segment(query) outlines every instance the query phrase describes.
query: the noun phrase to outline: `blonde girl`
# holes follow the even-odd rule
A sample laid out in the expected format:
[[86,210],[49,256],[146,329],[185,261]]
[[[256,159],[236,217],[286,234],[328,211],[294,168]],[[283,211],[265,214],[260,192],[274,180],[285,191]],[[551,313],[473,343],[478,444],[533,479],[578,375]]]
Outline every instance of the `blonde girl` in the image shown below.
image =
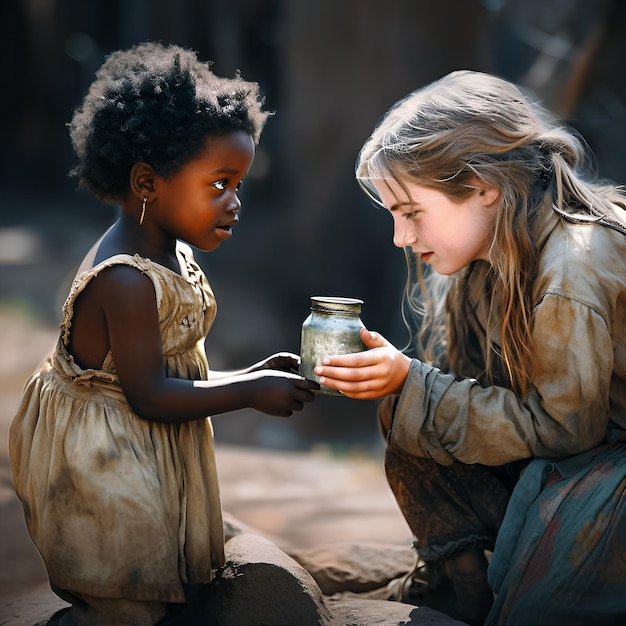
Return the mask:
[[624,510],[626,465],[626,197],[619,187],[593,177],[588,167],[590,154],[582,140],[521,89],[497,76],[460,70],[412,93],[389,110],[360,151],[356,172],[363,190],[393,215],[395,244],[415,259],[418,275],[411,293],[411,308],[419,314],[418,358],[412,360],[378,334],[363,329],[362,338],[369,350],[355,355],[327,357],[315,370],[323,383],[357,399],[382,398],[379,414],[387,439],[386,466],[389,483],[415,537],[418,560],[415,570],[389,585],[389,598],[435,607],[469,624],[614,624],[626,619],[626,516]]

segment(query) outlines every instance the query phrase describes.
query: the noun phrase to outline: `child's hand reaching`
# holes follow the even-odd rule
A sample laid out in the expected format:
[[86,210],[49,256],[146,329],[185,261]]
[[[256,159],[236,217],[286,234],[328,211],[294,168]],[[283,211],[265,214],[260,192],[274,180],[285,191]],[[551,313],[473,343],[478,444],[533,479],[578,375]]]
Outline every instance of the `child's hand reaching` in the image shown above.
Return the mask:
[[369,350],[353,354],[329,356],[324,358],[322,365],[315,367],[314,373],[320,377],[320,383],[332,388],[339,390],[348,397],[356,399],[370,399],[379,398],[389,394],[397,394],[401,392],[409,371],[411,360],[379,334],[362,328],[361,333],[361,339]]
[[296,411],[302,410],[305,402],[312,402],[314,398],[313,390],[319,389],[319,384],[314,381],[307,380],[298,374],[300,359],[298,355],[287,352],[278,352],[250,366],[243,374],[242,378],[252,383],[250,393],[250,401],[249,406],[267,414],[280,417],[289,417]]
[[318,383],[309,380],[290,372],[284,372],[273,369],[262,369],[245,375],[241,377],[251,382],[249,406],[267,414],[280,417],[290,417],[293,412],[302,410],[305,402],[312,402],[315,398],[312,390],[319,389]]

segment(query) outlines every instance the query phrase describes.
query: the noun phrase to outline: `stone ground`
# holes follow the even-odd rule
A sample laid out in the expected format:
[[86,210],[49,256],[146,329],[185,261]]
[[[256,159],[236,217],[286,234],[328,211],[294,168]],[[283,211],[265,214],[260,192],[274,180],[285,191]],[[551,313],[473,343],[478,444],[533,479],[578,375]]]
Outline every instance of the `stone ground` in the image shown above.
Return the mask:
[[[411,535],[386,484],[381,458],[374,454],[333,454],[330,449],[319,446],[309,452],[286,452],[218,444],[217,455],[224,509],[229,514],[268,538],[285,551],[304,550],[349,543],[382,542],[410,550]],[[31,626],[65,605],[49,590],[44,567],[26,531],[21,506],[14,492],[8,457],[7,442],[8,428],[25,380],[56,340],[56,329],[41,327],[15,311],[0,309],[0,342],[2,357],[0,361],[0,625]],[[300,418],[307,419],[306,408]]]

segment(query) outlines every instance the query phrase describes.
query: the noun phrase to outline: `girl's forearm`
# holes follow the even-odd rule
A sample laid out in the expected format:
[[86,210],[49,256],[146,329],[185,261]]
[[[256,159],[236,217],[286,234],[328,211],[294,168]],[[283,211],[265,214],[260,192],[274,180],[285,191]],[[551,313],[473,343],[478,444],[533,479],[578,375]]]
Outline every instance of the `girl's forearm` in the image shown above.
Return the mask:
[[161,422],[186,422],[240,409],[250,406],[252,389],[256,381],[245,379],[243,375],[236,373],[214,372],[223,375],[212,377],[208,380],[196,381],[173,378],[164,378],[157,387],[140,394],[126,393],[132,409],[143,419]]

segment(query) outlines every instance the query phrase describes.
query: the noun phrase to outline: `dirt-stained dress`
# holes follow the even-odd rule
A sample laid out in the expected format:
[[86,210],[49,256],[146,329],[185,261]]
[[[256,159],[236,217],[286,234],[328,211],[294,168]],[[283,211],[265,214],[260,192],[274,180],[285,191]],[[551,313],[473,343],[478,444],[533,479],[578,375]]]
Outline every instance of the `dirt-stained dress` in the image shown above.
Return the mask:
[[186,379],[206,379],[208,368],[203,341],[214,319],[216,307],[213,293],[187,245],[178,245],[181,275],[139,256],[117,255],[76,276],[64,306],[60,340],[52,354],[29,380],[10,430],[10,455],[17,493],[23,503],[28,529],[46,565],[51,584],[63,590],[100,597],[169,602],[184,602],[182,583],[210,582],[214,568],[223,564],[223,527],[213,444],[213,432],[209,418],[181,423],[158,423],[139,418],[130,407],[121,388],[110,353],[100,370],[79,368],[67,351],[75,299],[98,272],[117,263],[135,267],[152,280],[156,295],[166,375]]

